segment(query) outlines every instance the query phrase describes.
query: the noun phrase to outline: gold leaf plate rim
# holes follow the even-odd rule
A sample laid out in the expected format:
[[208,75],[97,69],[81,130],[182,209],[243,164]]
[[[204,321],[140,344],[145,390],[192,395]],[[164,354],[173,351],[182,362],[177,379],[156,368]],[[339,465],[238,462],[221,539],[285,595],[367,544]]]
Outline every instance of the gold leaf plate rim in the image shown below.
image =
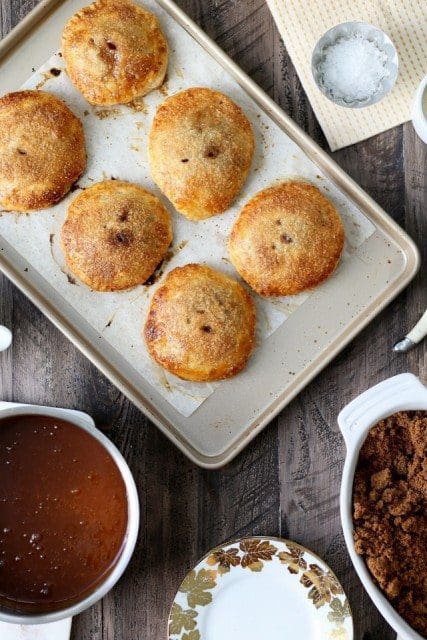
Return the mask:
[[[201,557],[187,573],[178,588],[169,612],[166,639],[171,640],[203,640],[197,627],[198,608],[208,606],[212,601],[211,591],[217,587],[222,575],[229,572],[232,568],[238,567],[256,572],[262,571],[263,563],[271,561],[275,558],[295,576],[303,587],[307,597],[311,600],[316,609],[329,605],[328,620],[331,624],[335,623],[336,636],[332,631],[330,637],[345,640],[353,640],[354,635],[352,612],[345,592],[336,575],[325,561],[317,554],[303,545],[290,539],[273,536],[254,535],[235,538],[214,547]],[[318,577],[326,579],[329,600],[322,601],[316,600],[316,589],[313,581]],[[178,607],[191,628],[181,626],[178,632],[170,632],[173,620],[182,619],[174,607]],[[255,557],[259,550],[264,556],[251,563],[247,560],[244,565],[242,561],[250,548],[250,543],[256,543],[252,548]],[[186,593],[188,608],[184,610],[176,601],[181,593]],[[281,558],[280,554],[291,557],[297,562],[298,571],[293,563],[287,562]],[[231,557],[227,567],[227,561],[223,558],[223,566],[219,558],[221,553]],[[298,557],[292,556],[292,550],[299,552]],[[239,552],[244,555],[236,561]],[[338,596],[344,596],[344,601],[340,600]],[[283,547],[275,548],[274,543]],[[260,548],[265,543],[270,546]],[[300,579],[300,570],[304,569]],[[189,597],[192,606],[188,605]],[[304,558],[307,553],[308,559]]]

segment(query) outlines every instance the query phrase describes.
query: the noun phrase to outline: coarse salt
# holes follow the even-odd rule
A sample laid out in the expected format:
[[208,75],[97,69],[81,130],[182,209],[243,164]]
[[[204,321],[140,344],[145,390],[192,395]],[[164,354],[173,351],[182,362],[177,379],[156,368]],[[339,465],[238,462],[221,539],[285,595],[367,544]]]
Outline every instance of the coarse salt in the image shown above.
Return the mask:
[[360,34],[353,34],[348,37],[339,37],[335,43],[328,45],[323,49],[322,56],[318,66],[321,81],[325,89],[330,93],[333,98],[337,98],[349,103],[357,101],[363,101],[367,100],[380,90],[382,81],[389,75],[389,71],[386,67],[387,59],[387,54],[378,47],[375,42],[367,39]]

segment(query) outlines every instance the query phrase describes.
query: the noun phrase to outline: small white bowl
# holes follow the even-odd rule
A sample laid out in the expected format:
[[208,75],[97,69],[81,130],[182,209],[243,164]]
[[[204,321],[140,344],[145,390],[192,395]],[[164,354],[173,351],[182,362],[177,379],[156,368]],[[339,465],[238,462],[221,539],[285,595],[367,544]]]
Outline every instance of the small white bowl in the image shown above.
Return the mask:
[[427,410],[427,389],[416,376],[406,373],[389,378],[364,392],[347,405],[340,413],[338,417],[338,423],[346,444],[347,451],[342,478],[340,496],[340,504],[341,520],[346,544],[353,564],[366,590],[379,611],[396,632],[401,640],[424,640],[396,611],[375,583],[362,558],[355,551],[353,536],[352,496],[354,476],[360,450],[371,428],[379,421],[399,411],[412,410]]
[[[336,104],[349,108],[360,108],[372,105],[380,101],[386,94],[390,92],[394,85],[398,74],[398,55],[393,43],[387,35],[381,30],[367,23],[355,21],[342,23],[328,30],[318,41],[313,51],[311,65],[313,77],[320,91],[330,100]],[[322,76],[319,70],[319,65],[321,61],[325,47],[332,45],[341,37],[346,38],[356,34],[361,36],[365,39],[375,43],[378,48],[387,55],[387,60],[386,67],[389,73],[382,81],[380,89],[364,100],[346,101],[339,97],[334,96],[330,90],[324,86]]]
[[423,142],[427,144],[427,75],[421,82],[417,90],[413,104],[412,111],[412,122],[416,132]]

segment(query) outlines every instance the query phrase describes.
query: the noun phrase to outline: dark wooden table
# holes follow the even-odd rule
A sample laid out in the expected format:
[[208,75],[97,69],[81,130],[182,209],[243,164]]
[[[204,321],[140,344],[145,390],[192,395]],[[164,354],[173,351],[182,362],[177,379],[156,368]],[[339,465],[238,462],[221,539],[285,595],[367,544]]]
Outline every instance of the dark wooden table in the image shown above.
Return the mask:
[[[159,431],[94,368],[6,278],[0,277],[0,322],[14,329],[14,347],[0,357],[0,395],[2,399],[80,408],[90,413],[118,446],[131,466],[139,491],[142,519],[138,545],[130,566],[117,586],[105,599],[74,620],[72,640],[165,640],[168,610],[179,582],[200,556],[210,548],[230,538],[250,534],[267,534],[294,539],[321,554],[336,572],[349,596],[355,622],[355,640],[387,640],[396,637],[366,595],[353,569],[342,536],[339,517],[338,495],[345,448],[335,420],[341,407],[361,391],[391,375],[409,370],[427,381],[427,341],[405,356],[392,353],[393,342],[404,334],[427,307],[427,281],[425,266],[414,282],[352,342],[338,358],[309,385],[237,459],[220,471],[210,472],[198,469],[173,447]],[[178,0],[178,4],[325,149],[327,145],[264,0]],[[335,160],[409,232],[427,258],[427,151],[409,123],[333,154]],[[0,0],[0,25],[3,36],[36,4],[36,0]]]

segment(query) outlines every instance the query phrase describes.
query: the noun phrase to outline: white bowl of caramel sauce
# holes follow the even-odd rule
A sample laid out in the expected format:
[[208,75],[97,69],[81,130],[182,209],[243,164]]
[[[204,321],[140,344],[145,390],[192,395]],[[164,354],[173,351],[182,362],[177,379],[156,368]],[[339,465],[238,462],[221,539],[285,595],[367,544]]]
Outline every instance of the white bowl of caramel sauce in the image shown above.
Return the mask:
[[73,410],[0,402],[0,620],[9,623],[34,624],[51,622],[76,615],[93,604],[107,593],[122,575],[134,551],[139,525],[139,507],[136,486],[127,463],[113,443],[96,428],[93,419],[87,414]]

